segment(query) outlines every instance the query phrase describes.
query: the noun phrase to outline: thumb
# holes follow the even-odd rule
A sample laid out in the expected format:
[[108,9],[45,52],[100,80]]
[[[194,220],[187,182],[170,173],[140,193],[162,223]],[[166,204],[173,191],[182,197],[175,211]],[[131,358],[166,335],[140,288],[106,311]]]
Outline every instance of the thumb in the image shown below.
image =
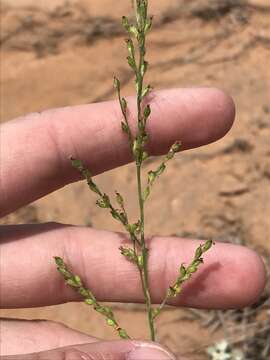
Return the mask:
[[177,360],[169,351],[157,344],[149,342],[131,341],[112,341],[110,342],[100,342],[89,344],[71,346],[43,352],[21,355],[3,356],[1,360],[80,360],[153,360]]

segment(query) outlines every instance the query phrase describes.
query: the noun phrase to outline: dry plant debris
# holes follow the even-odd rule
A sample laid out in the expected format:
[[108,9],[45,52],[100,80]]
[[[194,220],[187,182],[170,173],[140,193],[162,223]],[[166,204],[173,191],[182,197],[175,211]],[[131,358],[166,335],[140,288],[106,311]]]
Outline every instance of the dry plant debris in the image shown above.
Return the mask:
[[207,328],[211,334],[221,329],[223,331],[224,337],[221,341],[208,347],[208,352],[210,359],[217,360],[269,360],[270,356],[270,268],[270,257],[265,259],[268,270],[268,280],[266,289],[259,301],[251,306],[241,310],[213,311],[203,311],[191,309],[189,311],[195,319],[199,321],[202,327]]

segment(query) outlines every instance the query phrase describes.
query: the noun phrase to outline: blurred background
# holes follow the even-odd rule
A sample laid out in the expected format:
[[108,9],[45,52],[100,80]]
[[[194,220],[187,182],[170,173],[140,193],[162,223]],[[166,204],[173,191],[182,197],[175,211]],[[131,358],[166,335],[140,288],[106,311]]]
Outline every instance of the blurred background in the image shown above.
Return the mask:
[[[151,200],[151,208],[147,209],[147,232],[205,239],[210,237],[218,241],[228,241],[249,246],[257,250],[269,262],[270,244],[270,0],[154,0],[150,2],[155,25],[149,37],[148,58],[150,65],[149,77],[155,89],[203,85],[222,88],[233,96],[237,107],[237,119],[232,131],[221,141],[206,147],[181,153],[170,166],[166,175],[161,178]],[[46,0],[38,2],[34,0],[3,0],[1,7],[1,122],[32,112],[41,111],[48,108],[95,102],[115,98],[112,82],[113,75],[117,75],[124,85],[125,95],[134,93],[132,76],[125,63],[126,50],[123,41],[123,32],[119,23],[120,16],[131,14],[131,0]],[[206,311],[175,309],[168,308],[159,322],[159,340],[176,352],[192,359],[211,359],[211,355],[206,353],[208,347],[223,339],[219,356],[212,359],[270,360],[270,291],[268,287],[259,302],[252,307],[239,311]],[[118,231],[118,225],[94,206],[95,199],[83,182],[67,187],[19,210],[1,220],[1,224],[28,223],[54,221],[77,224]],[[113,339],[115,334],[103,324],[102,319],[82,304],[71,303],[55,307],[1,311],[2,316],[51,319],[98,337]],[[132,164],[98,176],[97,182],[107,191],[121,188],[130,200],[129,211],[136,215],[135,183]],[[147,327],[142,327],[146,317],[139,305],[113,305],[122,323],[132,328],[133,337],[147,338]],[[146,171],[151,169],[158,159],[151,159],[145,166]]]

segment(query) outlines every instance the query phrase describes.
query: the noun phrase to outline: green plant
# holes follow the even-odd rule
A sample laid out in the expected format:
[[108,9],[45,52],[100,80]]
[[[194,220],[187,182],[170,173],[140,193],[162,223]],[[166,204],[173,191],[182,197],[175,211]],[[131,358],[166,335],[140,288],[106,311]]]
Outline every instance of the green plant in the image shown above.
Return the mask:
[[[121,223],[129,235],[131,247],[120,247],[121,254],[137,267],[140,277],[146,305],[151,340],[155,341],[155,321],[170,298],[178,296],[181,292],[183,283],[189,280],[203,262],[202,255],[211,248],[213,243],[210,239],[197,248],[192,261],[188,266],[181,265],[179,269],[179,275],[173,284],[169,286],[162,303],[158,307],[153,306],[149,289],[149,272],[148,267],[149,251],[145,237],[145,224],[144,207],[151,193],[153,186],[158,178],[165,171],[167,164],[181,148],[181,142],[175,142],[157,169],[148,173],[147,185],[143,189],[142,178],[142,164],[149,157],[146,148],[149,138],[147,131],[147,123],[151,113],[151,107],[147,102],[148,96],[152,89],[150,85],[144,85],[144,78],[149,65],[145,59],[146,51],[146,36],[152,25],[152,19],[148,14],[148,0],[136,0],[133,5],[135,12],[135,22],[131,23],[127,17],[122,17],[122,23],[129,36],[126,41],[128,53],[127,61],[135,76],[137,104],[137,131],[134,136],[129,125],[128,106],[127,100],[121,95],[121,83],[116,77],[113,84],[116,89],[123,118],[121,125],[123,131],[127,136],[136,167],[138,194],[140,217],[135,223],[130,223],[125,207],[124,199],[120,193],[115,193],[117,208],[113,204],[110,197],[102,191],[94,181],[90,172],[79,159],[71,159],[73,167],[77,169],[86,180],[90,189],[98,196],[97,206],[104,209],[108,209],[112,217]],[[91,306],[105,317],[108,324],[116,330],[121,338],[128,339],[129,337],[126,331],[120,327],[113,313],[112,309],[99,303],[92,292],[84,286],[79,276],[73,274],[61,258],[55,257],[58,270],[62,275],[68,285],[75,289],[85,299],[85,303]]]

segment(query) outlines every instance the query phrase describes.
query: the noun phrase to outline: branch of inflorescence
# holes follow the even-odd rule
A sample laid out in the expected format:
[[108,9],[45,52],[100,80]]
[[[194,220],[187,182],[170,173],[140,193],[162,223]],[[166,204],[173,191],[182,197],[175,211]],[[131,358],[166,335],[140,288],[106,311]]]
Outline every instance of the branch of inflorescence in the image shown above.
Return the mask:
[[[150,85],[144,85],[144,78],[149,66],[145,58],[146,54],[146,37],[152,26],[152,17],[148,15],[148,0],[134,0],[132,2],[135,13],[135,19],[133,23],[123,15],[122,24],[128,35],[126,42],[128,54],[127,61],[131,69],[134,73],[136,89],[137,109],[137,131],[133,136],[129,123],[127,100],[121,95],[121,84],[119,79],[114,78],[114,86],[117,92],[119,102],[123,119],[121,123],[122,131],[126,134],[136,167],[139,211],[140,215],[138,220],[134,223],[130,222],[125,206],[124,197],[118,192],[114,193],[117,207],[114,206],[110,197],[100,189],[93,179],[91,173],[80,160],[71,158],[72,166],[78,170],[87,182],[89,189],[99,197],[96,203],[98,207],[109,210],[112,217],[123,225],[124,229],[128,232],[132,247],[120,247],[120,253],[137,267],[139,273],[147,311],[148,322],[151,340],[155,341],[156,334],[155,327],[155,321],[170,298],[176,297],[181,293],[183,284],[190,279],[203,263],[203,255],[212,247],[213,243],[210,239],[196,249],[192,262],[186,268],[183,263],[179,269],[179,274],[174,282],[168,289],[161,304],[157,308],[153,307],[150,290],[148,261],[150,254],[145,237],[145,205],[156,181],[165,171],[167,164],[181,149],[181,143],[178,141],[173,144],[157,169],[148,172],[147,185],[143,188],[142,177],[142,165],[149,156],[146,149],[149,138],[147,131],[147,124],[151,114],[151,106],[147,102],[148,96],[152,89]],[[73,288],[83,297],[86,304],[93,306],[94,310],[98,312],[105,317],[107,324],[115,329],[120,337],[126,339],[130,338],[126,330],[119,325],[111,308],[100,304],[95,297],[91,290],[86,287],[78,275],[74,275],[61,257],[55,257],[57,268],[69,286]]]

